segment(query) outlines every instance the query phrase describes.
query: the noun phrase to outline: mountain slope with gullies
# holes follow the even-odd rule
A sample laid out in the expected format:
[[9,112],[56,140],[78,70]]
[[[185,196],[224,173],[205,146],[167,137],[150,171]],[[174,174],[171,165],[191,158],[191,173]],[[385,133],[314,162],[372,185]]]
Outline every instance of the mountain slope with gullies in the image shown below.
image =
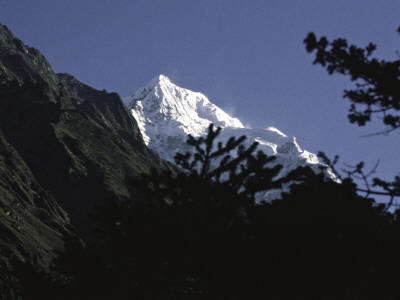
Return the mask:
[[93,237],[92,229],[97,226],[89,216],[94,210],[95,205],[101,204],[106,197],[122,200],[141,198],[136,190],[129,184],[130,180],[153,168],[175,168],[146,147],[137,124],[117,94],[96,90],[80,82],[69,74],[55,74],[47,61],[39,51],[26,45],[12,34],[6,26],[0,25],[0,230],[0,299],[12,299],[16,296],[10,286],[14,282],[10,274],[12,260],[27,261],[43,268],[47,268],[54,255],[54,251],[63,249],[63,235],[77,235],[89,242]]
[[[164,75],[159,75],[154,78],[144,87],[135,92],[132,96],[124,98],[125,103],[137,121],[145,142],[149,148],[155,151],[163,158],[172,162],[176,153],[185,153],[191,150],[186,143],[188,134],[195,137],[206,136],[210,122],[223,129],[216,141],[225,143],[230,137],[246,136],[245,144],[249,147],[255,140],[259,144],[257,150],[261,150],[266,154],[275,156],[274,164],[279,164],[283,166],[279,176],[283,176],[300,166],[309,166],[318,174],[323,168],[327,178],[336,179],[330,170],[320,163],[316,155],[300,148],[295,137],[287,136],[277,129],[272,127],[264,128],[247,128],[236,118],[230,116],[214,104],[204,95],[178,86],[173,83]],[[258,194],[258,200],[271,200],[279,196],[280,191],[270,191]]]

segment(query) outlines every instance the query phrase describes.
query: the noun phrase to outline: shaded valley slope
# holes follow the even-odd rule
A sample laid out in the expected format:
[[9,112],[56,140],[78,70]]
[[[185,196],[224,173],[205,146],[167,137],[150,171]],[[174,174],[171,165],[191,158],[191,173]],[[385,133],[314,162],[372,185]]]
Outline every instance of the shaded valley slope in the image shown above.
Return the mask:
[[10,271],[13,260],[28,261],[45,269],[54,256],[54,250],[61,250],[63,246],[63,235],[77,235],[87,241],[92,239],[92,230],[96,226],[89,216],[96,204],[101,204],[106,197],[113,197],[121,200],[141,197],[127,182],[152,168],[173,168],[145,146],[136,122],[117,94],[96,90],[80,82],[69,74],[55,74],[47,61],[39,51],[26,45],[12,34],[6,26],[0,25],[0,234],[0,299],[11,299],[15,296],[10,285],[13,281]]

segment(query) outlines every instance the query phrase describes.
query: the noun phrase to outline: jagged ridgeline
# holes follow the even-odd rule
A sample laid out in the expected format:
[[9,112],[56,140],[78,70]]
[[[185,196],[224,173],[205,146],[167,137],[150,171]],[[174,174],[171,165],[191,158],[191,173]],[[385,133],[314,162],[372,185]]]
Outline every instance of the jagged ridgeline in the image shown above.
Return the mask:
[[[177,86],[164,75],[159,75],[154,78],[145,86],[137,90],[132,96],[124,98],[125,103],[138,123],[146,145],[168,161],[174,162],[175,153],[185,153],[193,150],[186,142],[188,134],[197,137],[206,137],[208,130],[208,126],[212,123],[217,127],[223,128],[216,140],[224,144],[232,137],[238,138],[244,135],[248,138],[243,142],[248,146],[255,142],[259,143],[257,150],[263,151],[267,156],[275,156],[275,160],[268,165],[281,165],[282,169],[278,176],[282,178],[297,168],[307,166],[313,169],[315,173],[323,172],[328,180],[337,180],[331,170],[319,162],[317,155],[301,148],[294,137],[286,135],[274,127],[262,128],[251,128],[244,126],[240,120],[230,116],[201,93]],[[270,201],[280,197],[281,190],[260,191],[257,195],[257,201]],[[217,168],[219,160],[214,160],[212,168]],[[232,150],[231,155],[237,156],[236,152]],[[283,189],[288,191],[288,186]]]
[[127,180],[153,168],[172,168],[145,146],[136,122],[124,105],[117,94],[96,90],[80,82],[68,74],[55,74],[47,61],[39,51],[26,45],[12,34],[6,26],[0,25],[0,299],[11,299],[16,297],[11,287],[13,280],[10,275],[11,264],[13,260],[27,261],[43,268],[47,267],[54,255],[54,250],[61,250],[63,246],[62,234],[77,235],[88,241],[95,223],[88,217],[96,204],[100,204],[106,196],[110,196],[122,200],[139,196],[132,186],[127,184]]

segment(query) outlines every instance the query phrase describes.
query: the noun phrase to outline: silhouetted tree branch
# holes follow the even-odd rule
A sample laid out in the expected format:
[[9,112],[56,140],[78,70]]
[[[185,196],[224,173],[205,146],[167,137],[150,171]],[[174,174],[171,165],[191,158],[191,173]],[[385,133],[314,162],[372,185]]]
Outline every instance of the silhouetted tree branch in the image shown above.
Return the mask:
[[[336,166],[339,160],[339,156],[337,154],[333,161],[328,158],[325,153],[319,152],[317,157],[321,158],[322,162],[330,167],[337,177],[342,181],[352,181],[355,179],[362,180],[366,188],[361,188],[357,186],[356,189],[359,192],[365,193],[365,198],[367,198],[371,195],[385,196],[389,197],[389,201],[387,203],[386,208],[383,212],[385,213],[393,204],[393,202],[396,197],[400,197],[400,177],[398,176],[395,177],[394,181],[390,182],[384,181],[378,178],[374,178],[370,179],[372,175],[376,173],[376,170],[379,164],[379,162],[368,172],[364,172],[364,162],[361,162],[354,166],[346,165],[346,169],[342,168],[341,172],[337,170]],[[381,190],[377,190],[373,188],[381,188]],[[345,175],[345,178],[341,173],[342,171]]]
[[[360,127],[371,121],[372,115],[380,115],[384,124],[387,126],[385,130],[369,135],[388,134],[400,128],[400,59],[392,61],[379,60],[370,56],[376,49],[376,45],[372,43],[363,48],[348,44],[346,40],[339,38],[330,43],[325,36],[317,39],[314,33],[309,33],[304,42],[309,53],[315,52],[314,64],[318,64],[326,68],[329,74],[337,73],[350,76],[351,80],[356,82],[356,90],[344,90],[344,98],[348,98],[351,103],[348,117],[351,123],[357,123]],[[385,211],[391,207],[395,198],[400,196],[400,180],[398,175],[393,181],[385,181],[375,177],[370,181],[371,175],[376,172],[377,165],[368,173],[363,172],[364,162],[341,170],[347,175],[346,180],[355,179],[361,180],[366,188],[357,187],[357,191],[365,193],[366,199],[371,195],[387,196],[389,199]],[[337,155],[332,162],[321,152],[319,156],[334,170],[338,177],[344,180],[335,168],[338,159]],[[400,26],[396,31],[400,33]]]
[[344,98],[348,98],[351,103],[348,117],[351,123],[356,123],[360,126],[364,126],[366,123],[371,121],[371,115],[382,115],[382,121],[388,127],[379,134],[387,134],[399,128],[400,128],[400,60],[390,61],[380,60],[370,57],[376,48],[375,44],[371,43],[363,49],[354,45],[349,45],[345,39],[340,38],[330,42],[324,37],[317,39],[314,33],[309,33],[307,37],[304,41],[307,51],[310,53],[315,51],[315,59],[313,63],[325,67],[329,74],[337,73],[347,75],[349,75],[352,81],[356,81],[356,90],[344,90]]
[[[308,167],[293,173],[296,182],[289,191],[282,194],[282,199],[255,205],[254,191],[280,187],[281,181],[274,179],[280,168],[268,168],[269,158],[260,152],[254,155],[255,147],[242,147],[243,139],[233,139],[214,148],[215,138],[219,132],[210,126],[208,138],[190,138],[190,143],[196,150],[192,153],[177,155],[178,163],[190,172],[174,173],[154,170],[133,184],[146,194],[144,200],[121,203],[109,198],[100,209],[96,218],[104,228],[97,233],[101,243],[95,247],[85,247],[77,240],[68,241],[66,251],[55,260],[53,269],[67,277],[66,281],[55,281],[45,274],[37,273],[28,266],[19,274],[24,300],[39,295],[39,299],[80,299],[235,299],[377,299],[382,300],[397,299],[400,294],[397,287],[399,275],[400,228],[398,220],[392,213],[382,213],[383,207],[373,205],[373,199],[359,196],[356,192],[357,185],[345,178],[341,184],[326,180],[323,173],[316,174]],[[229,155],[229,151],[239,150],[239,159]],[[209,159],[207,169],[201,165]]]

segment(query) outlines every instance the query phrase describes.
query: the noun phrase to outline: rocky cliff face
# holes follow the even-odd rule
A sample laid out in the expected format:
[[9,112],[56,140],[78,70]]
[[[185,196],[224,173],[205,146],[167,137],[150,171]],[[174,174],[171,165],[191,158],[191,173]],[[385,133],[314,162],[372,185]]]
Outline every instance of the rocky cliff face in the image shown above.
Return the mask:
[[26,260],[45,268],[54,256],[53,251],[63,247],[62,234],[77,234],[85,240],[90,240],[92,230],[96,225],[88,216],[93,210],[95,204],[99,204],[108,196],[121,199],[140,197],[128,183],[129,179],[153,168],[170,168],[171,167],[145,146],[136,121],[127,110],[117,94],[99,91],[81,83],[72,76],[65,74],[55,74],[49,64],[39,51],[27,46],[13,35],[6,27],[0,25],[0,233],[0,299],[9,299],[13,297],[10,274],[11,263],[13,259]]

